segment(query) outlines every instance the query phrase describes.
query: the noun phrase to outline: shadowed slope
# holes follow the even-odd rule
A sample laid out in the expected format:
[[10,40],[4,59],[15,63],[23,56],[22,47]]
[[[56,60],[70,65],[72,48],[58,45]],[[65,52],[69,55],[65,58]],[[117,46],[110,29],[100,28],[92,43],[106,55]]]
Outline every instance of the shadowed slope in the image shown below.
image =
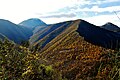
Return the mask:
[[120,28],[116,25],[113,24],[109,22],[104,25],[100,27],[106,29],[107,29],[107,30],[115,32],[120,32]]
[[0,19],[0,33],[5,36],[9,39],[17,43],[19,43],[23,40],[28,40],[31,35],[32,35],[32,31],[29,29],[25,27],[21,26],[19,26],[11,22],[6,20]]
[[77,32],[81,35],[80,36],[84,37],[85,40],[96,45],[97,45],[107,48],[116,49],[120,48],[120,35],[119,34],[112,31],[107,30],[96,26],[89,23],[83,20],[80,22]]

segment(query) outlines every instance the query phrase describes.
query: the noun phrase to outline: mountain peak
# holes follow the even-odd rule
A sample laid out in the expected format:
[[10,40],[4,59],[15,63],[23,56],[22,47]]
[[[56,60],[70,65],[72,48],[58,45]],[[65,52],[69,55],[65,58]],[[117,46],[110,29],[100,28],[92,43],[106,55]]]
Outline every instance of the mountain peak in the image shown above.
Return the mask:
[[14,25],[14,23],[8,20],[2,19],[0,19],[0,22],[3,23],[13,23]]
[[38,21],[43,21],[37,18],[31,18],[24,21],[30,20],[33,21],[35,20]]
[[116,26],[116,25],[110,22],[108,22],[104,25],[111,25]]
[[116,25],[110,22],[107,22],[107,23],[101,26],[101,27],[110,31],[116,32],[120,31],[120,28]]
[[39,26],[46,26],[47,24],[41,20],[37,18],[32,18],[25,20],[18,24],[24,26],[25,26],[29,28],[33,28],[32,29]]

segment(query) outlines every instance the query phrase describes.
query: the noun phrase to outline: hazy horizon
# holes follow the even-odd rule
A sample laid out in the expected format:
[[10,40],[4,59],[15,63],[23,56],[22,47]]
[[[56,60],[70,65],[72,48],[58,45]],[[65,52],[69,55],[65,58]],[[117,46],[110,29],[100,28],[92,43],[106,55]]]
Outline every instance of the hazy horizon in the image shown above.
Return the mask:
[[[5,19],[17,24],[21,22],[30,18],[38,18],[45,22],[45,23],[50,24],[66,21],[71,20],[82,19],[87,21],[91,23],[100,26],[98,25],[102,25],[108,22],[110,22],[119,26],[120,28],[120,19],[119,21],[120,13],[120,1],[118,0],[96,0],[90,0],[92,1],[86,0],[43,0],[45,1],[41,0],[0,0],[0,11],[1,9],[0,15],[0,19]],[[117,15],[113,12],[115,11],[117,14]],[[118,18],[117,16],[118,15]]]

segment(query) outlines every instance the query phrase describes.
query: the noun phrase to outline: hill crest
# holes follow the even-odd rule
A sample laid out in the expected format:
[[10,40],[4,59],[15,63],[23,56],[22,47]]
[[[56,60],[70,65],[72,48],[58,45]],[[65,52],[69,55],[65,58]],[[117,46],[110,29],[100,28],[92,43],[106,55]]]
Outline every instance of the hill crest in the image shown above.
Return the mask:
[[25,20],[20,23],[19,24],[19,25],[26,26],[26,27],[34,29],[35,27],[42,26],[46,26],[47,24],[41,20],[37,18],[32,18]]

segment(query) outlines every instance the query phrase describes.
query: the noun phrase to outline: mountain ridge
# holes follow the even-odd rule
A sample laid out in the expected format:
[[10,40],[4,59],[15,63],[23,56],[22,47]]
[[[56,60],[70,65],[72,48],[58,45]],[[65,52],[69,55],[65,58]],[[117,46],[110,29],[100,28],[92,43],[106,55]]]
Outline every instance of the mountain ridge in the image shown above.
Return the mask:
[[[102,26],[95,26],[95,25],[88,22],[84,20],[80,19],[68,21],[63,22],[54,24],[48,25],[39,19],[35,18],[31,18],[22,22],[27,22],[28,20],[28,23],[32,21],[33,21],[33,23],[30,24],[37,25],[39,25],[35,23],[34,24],[34,20],[39,22],[39,21],[44,25],[38,26],[34,26],[34,29],[32,30],[29,29],[27,30],[26,31],[27,27],[22,26],[18,24],[18,25],[15,24],[7,20],[0,19],[0,29],[1,27],[0,33],[9,38],[12,40],[17,40],[21,39],[26,40],[30,39],[29,40],[29,42],[35,46],[36,45],[40,43],[41,45],[41,47],[43,47],[52,40],[63,32],[73,24],[76,24],[76,23],[74,22],[79,21],[81,22],[77,23],[78,29],[76,30],[80,35],[80,36],[84,37],[85,40],[96,45],[97,45],[107,48],[111,48],[115,49],[115,47],[120,47],[119,43],[118,45],[116,44],[120,42],[120,38],[119,33],[120,28],[112,23],[109,22],[105,24]],[[17,35],[19,39],[16,38],[13,34],[22,34],[22,36],[18,35]],[[5,31],[5,30],[12,33],[9,34]],[[16,30],[12,31],[11,27],[15,29]],[[12,39],[11,34],[13,35],[13,37],[16,39]],[[4,28],[6,27],[6,29],[2,29]],[[25,36],[29,36],[29,38],[28,37]],[[16,41],[14,42],[19,42],[17,41]],[[9,27],[8,25],[9,23]],[[33,36],[32,34],[33,32]],[[2,27],[3,26],[5,27]],[[20,33],[17,33],[18,32]]]
[[[88,22],[84,20],[80,19],[77,20],[75,20],[71,21],[72,22],[70,23],[72,24],[76,24],[76,23],[74,22],[79,21],[81,22],[77,23],[78,28],[76,31],[80,34],[80,36],[84,37],[85,40],[95,45],[101,46],[105,48],[109,48],[114,49],[120,47],[120,45],[116,43],[119,43],[120,41],[120,35],[118,33],[111,30],[109,30],[100,26],[95,26],[95,25]],[[43,36],[42,36],[44,33],[45,32],[48,30],[48,31],[53,28],[51,27],[54,26],[52,27],[57,26],[58,26],[60,27],[57,27],[55,27],[55,31],[57,28],[62,27],[63,27],[63,31],[65,31],[66,28],[62,25],[60,25],[60,26],[58,25],[61,24],[65,24],[70,21],[69,21],[65,22],[64,22],[55,24],[52,25],[47,27],[46,29],[41,32],[41,31],[32,36],[31,38],[34,39],[34,36],[35,38],[37,34],[38,37],[35,42],[33,40],[32,44],[34,44],[34,46],[40,43],[41,47],[42,45],[44,46],[48,43],[55,38],[55,37],[52,38],[51,39],[50,34],[51,36],[54,35],[48,32],[48,33],[47,33]],[[56,33],[57,34],[56,32],[54,32],[54,30],[52,31],[49,31],[53,33],[55,34]],[[111,26],[114,27],[112,28],[117,27],[118,30],[120,28],[116,26]],[[56,36],[57,38],[57,36],[62,33],[63,32],[59,33],[58,34],[58,35]],[[68,28],[70,25],[69,23],[67,26]],[[50,40],[50,41],[48,40],[49,38]],[[45,44],[45,45],[42,44],[46,43]],[[111,24],[113,25],[112,22]],[[58,32],[59,32],[59,30],[57,31]],[[32,41],[31,39],[30,42]],[[46,42],[47,40],[47,43]]]
[[13,42],[19,43],[23,40],[28,40],[31,35],[32,35],[32,31],[29,29],[25,27],[21,26],[20,26],[9,21],[8,20],[0,19],[0,33],[5,36],[9,39],[15,41]]

